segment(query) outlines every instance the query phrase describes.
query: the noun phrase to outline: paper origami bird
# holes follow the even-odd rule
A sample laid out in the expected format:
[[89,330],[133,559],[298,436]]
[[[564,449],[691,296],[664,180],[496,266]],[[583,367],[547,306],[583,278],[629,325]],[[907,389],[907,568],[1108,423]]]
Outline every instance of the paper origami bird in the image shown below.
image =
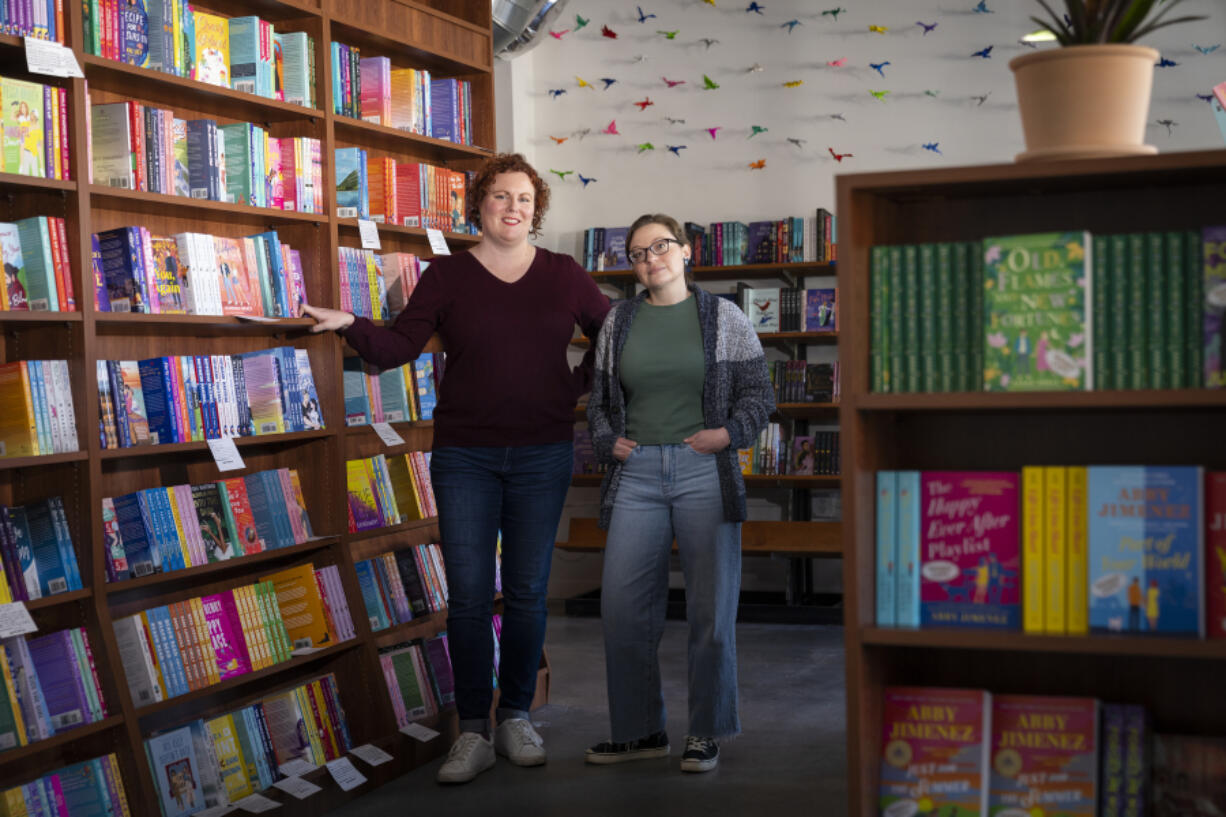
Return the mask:
[[685,124],[687,120],[683,119],[675,118],[667,116],[663,118],[670,124]]
[[870,67],[875,70],[884,78],[884,73],[882,69],[887,65],[892,64],[888,61],[880,63],[870,63]]
[[880,101],[885,101],[885,96],[891,92],[888,90],[880,90],[882,91],[869,90],[869,93]]
[[1156,67],[1173,67],[1178,65],[1179,63],[1173,60],[1163,57],[1161,57],[1159,61],[1156,65]]
[[884,26],[876,25],[869,25],[868,28],[869,32],[872,33],[884,34],[888,31],[888,27]]
[[751,3],[747,6],[746,11],[748,13],[756,13],[760,15],[763,13],[763,6],[756,1]]
[[843,57],[836,60],[827,62],[827,65],[833,67],[842,67],[847,63],[847,58]]
[[618,36],[607,24],[602,26],[601,32],[603,36],[612,39],[617,39]]
[[833,148],[829,147],[828,146],[828,150],[831,155],[837,162],[841,162],[844,158],[854,157],[854,154],[847,153],[845,154],[836,153]]
[[1196,98],[1197,98],[1205,102],[1211,102],[1215,99],[1213,94],[1201,94],[1197,93],[1199,94],[1195,94]]
[[717,89],[721,86],[713,80],[707,75],[703,73],[704,89]]
[[804,80],[791,80],[783,83],[783,87],[789,88],[793,88],[798,87],[804,84]]
[[993,11],[987,8],[986,0],[979,0],[978,4],[972,10],[976,13],[994,13]]
[[704,3],[705,2],[713,7],[717,6],[716,5],[715,0],[704,0]]
[[550,30],[549,34],[556,39],[561,40],[565,34],[569,32],[569,30],[564,30],[560,32]]
[[559,177],[563,182],[566,176],[574,172],[573,170],[561,171],[550,168],[549,172],[553,173],[559,176]]
[[715,126],[717,127],[708,128],[706,129],[709,134],[714,141],[719,130],[723,129],[722,126]]
[[1207,55],[1217,50],[1221,47],[1221,44],[1215,44],[1211,46],[1200,46],[1194,44],[1194,48],[1203,55]]
[[933,142],[929,143],[923,143],[923,149],[931,151],[935,153],[943,155],[939,149],[939,142]]
[[940,92],[937,90],[926,89],[923,93],[927,96],[934,97],[934,98],[938,96]]
[[788,137],[786,141],[792,144],[798,148],[802,148],[807,140],[801,138],[793,137]]
[[718,44],[721,40],[710,38],[700,38],[699,41],[705,45],[708,51],[711,45]]
[[766,166],[766,158],[762,158],[748,164],[749,169],[764,169]]
[[934,30],[940,23],[927,24],[917,20],[917,24],[923,28],[923,35],[926,36],[926,34]]
[[673,153],[679,157],[681,150],[686,149],[687,145],[668,145],[666,147],[668,151]]
[[748,73],[760,72],[764,70],[764,66],[759,63],[755,63],[747,69]]
[[790,35],[795,27],[802,24],[800,20],[796,19],[793,19],[787,22],[786,22],[779,27],[783,28],[787,28]]
[[1168,132],[1168,136],[1172,135],[1171,134],[1171,128],[1178,125],[1178,122],[1168,119],[1159,119],[1161,120],[1156,120],[1156,124],[1160,125],[1165,126]]
[[980,57],[986,59],[990,59],[991,52],[994,46],[990,45],[982,49],[971,54],[972,57]]
[[667,31],[661,30],[657,30],[657,33],[662,35],[669,40],[673,40],[679,32],[679,30]]
[[599,80],[604,83],[604,90],[608,90],[611,85],[617,82],[617,79],[613,78],[603,77]]
[[571,133],[571,137],[576,137],[581,140],[587,135],[591,134],[591,128],[584,128]]
[[651,150],[655,149],[653,144],[650,142],[645,142],[637,145],[638,151],[640,153]]
[[549,138],[553,140],[556,144],[560,145],[569,139],[569,137],[558,137],[550,135]]
[[821,16],[832,16],[837,23],[838,14],[846,12],[846,8],[837,7],[832,9],[828,9],[821,12]]
[[586,26],[590,22],[590,18],[584,18],[577,14],[576,17],[576,22],[574,30],[577,31]]
[[585,177],[581,173],[577,175],[579,180],[582,183],[584,188],[591,182],[599,181],[595,178],[591,177]]
[[594,86],[589,83],[582,78],[576,75],[575,78],[580,88],[590,88],[594,89]]
[[1020,38],[1016,41],[1020,44],[1026,47],[1033,49],[1037,49],[1037,44],[1029,41],[1024,38]]
[[992,91],[990,91],[982,95],[972,95],[971,98],[977,100],[977,107],[982,106],[990,95]]
[[682,80],[678,81],[670,80],[665,77],[660,77],[666,84],[668,88],[672,88],[676,86],[681,84],[685,84],[686,81]]
[[561,95],[566,93],[566,89],[549,89],[548,92],[551,97],[555,99]]
[[645,23],[649,19],[658,17],[655,13],[649,14],[645,14],[640,6],[636,6],[637,11],[638,15],[638,21],[641,23]]
[[602,130],[602,133],[613,135],[620,135],[616,127],[615,120],[611,120],[608,126]]
[[751,131],[747,139],[752,138],[760,133],[768,131],[768,128],[761,126],[755,125],[751,125]]
[[844,115],[840,113],[833,113],[835,114],[830,114],[830,118],[835,119],[842,121],[847,121]]
[[656,104],[647,97],[643,100],[634,102],[633,104],[639,107],[640,111],[644,111],[646,107]]

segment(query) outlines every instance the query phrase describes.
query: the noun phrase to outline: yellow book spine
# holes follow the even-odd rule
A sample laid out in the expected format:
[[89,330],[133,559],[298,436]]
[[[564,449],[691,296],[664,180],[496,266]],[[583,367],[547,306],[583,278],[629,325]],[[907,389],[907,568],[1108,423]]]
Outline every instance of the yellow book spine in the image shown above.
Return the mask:
[[139,616],[145,638],[149,646],[149,655],[152,661],[153,667],[157,676],[157,683],[161,690],[166,691],[169,697],[169,687],[165,680],[160,660],[157,653],[156,643],[152,633],[152,628],[150,624],[145,611],[140,611]]
[[233,719],[230,713],[205,722],[213,741],[222,783],[231,803],[253,793],[249,780],[245,772],[246,762],[236,735]]
[[7,657],[5,649],[0,645],[0,672],[4,673],[0,678],[3,682],[5,693],[8,699],[14,722],[17,739],[20,746],[28,745],[28,738],[20,705],[17,699],[14,687],[15,683]]
[[312,695],[321,723],[321,740],[326,740],[333,758],[342,757],[344,753],[339,746],[335,733],[335,728],[331,720],[319,680],[314,680],[307,686],[308,694]]
[[317,765],[324,765],[327,761],[327,757],[324,751],[320,737],[318,723],[315,717],[311,700],[305,686],[294,688],[293,693],[297,700],[311,749],[313,762]]
[[5,813],[6,817],[28,817],[28,811],[22,791],[22,787],[18,786],[4,791],[4,804],[6,808]]
[[1066,608],[1067,630],[1069,635],[1088,635],[1088,475],[1086,466],[1067,468],[1067,519],[1066,523],[1067,537]]
[[0,603],[7,604],[13,601],[11,590],[8,583],[7,578],[1,571],[0,573]]
[[1046,589],[1045,598],[1045,631],[1049,634],[1062,635],[1067,633],[1066,602],[1067,571],[1066,558],[1067,552],[1066,467],[1044,467],[1044,520]]
[[197,597],[189,600],[189,605],[193,621],[196,628],[198,641],[202,646],[202,663],[209,685],[220,683],[220,673],[217,666],[215,653],[212,648],[206,619],[201,598]]
[[1040,634],[1045,630],[1044,588],[1045,584],[1044,566],[1043,503],[1043,468],[1036,466],[1027,466],[1022,469],[1023,500],[1022,504],[1023,524],[1023,624],[1025,633]]
[[250,627],[252,634],[249,638],[249,642],[253,641],[260,656],[260,660],[263,667],[271,666],[274,662],[258,602],[254,585],[247,585],[241,588],[247,607]]
[[164,487],[173,516],[177,539],[185,564],[189,568],[195,566],[187,542],[187,538],[180,514],[176,493],[172,487]]

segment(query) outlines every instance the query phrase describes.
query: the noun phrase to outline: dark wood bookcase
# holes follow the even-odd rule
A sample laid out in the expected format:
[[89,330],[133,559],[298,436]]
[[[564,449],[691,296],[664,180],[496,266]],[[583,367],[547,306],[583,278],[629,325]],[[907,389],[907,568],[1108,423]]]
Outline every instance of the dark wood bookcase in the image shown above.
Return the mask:
[[[325,673],[334,673],[354,744],[373,743],[392,752],[396,760],[375,768],[357,764],[371,782],[346,795],[328,781],[323,792],[300,803],[272,789],[264,794],[293,804],[296,813],[318,815],[444,752],[455,729],[454,710],[429,724],[445,734],[425,745],[399,734],[376,654],[381,647],[443,631],[446,613],[435,613],[374,634],[369,627],[353,563],[384,552],[438,540],[436,518],[353,535],[347,533],[345,460],[431,448],[432,422],[393,424],[406,443],[389,451],[368,427],[345,428],[341,371],[346,348],[336,335],[310,333],[311,320],[293,318],[259,324],[221,316],[119,314],[95,311],[89,259],[92,232],[137,224],[160,236],[189,230],[236,238],[271,229],[301,254],[310,303],[340,306],[337,247],[360,246],[356,220],[337,218],[332,154],[337,147],[361,146],[373,154],[470,170],[492,152],[495,134],[491,7],[485,0],[205,0],[197,8],[226,16],[255,14],[273,22],[277,31],[306,31],[314,39],[317,108],[303,107],[112,61],[84,53],[81,3],[66,3],[67,42],[88,78],[63,80],[27,74],[20,38],[0,35],[0,73],[68,88],[72,182],[0,174],[0,221],[45,214],[66,219],[77,313],[0,313],[0,361],[58,357],[69,361],[80,452],[0,460],[0,502],[14,504],[62,495],[85,588],[27,604],[41,632],[79,626],[87,628],[109,713],[106,719],[0,755],[0,788],[23,783],[60,766],[115,751],[133,814],[156,815],[160,810],[142,742],[154,731],[222,713]],[[128,694],[111,621],[149,607],[250,583],[263,574],[306,562],[338,566],[358,638],[153,705],[137,707]],[[327,429],[236,440],[247,470],[219,474],[205,442],[102,450],[94,361],[188,354],[232,354],[283,345],[308,351]],[[323,213],[309,214],[125,190],[89,183],[86,84],[92,104],[131,99],[174,110],[178,117],[256,123],[275,136],[309,136],[320,140],[325,185]],[[101,499],[160,485],[205,482],[277,467],[298,469],[317,541],[195,568],[108,585],[102,557]],[[474,146],[460,145],[332,114],[329,44],[333,40],[360,48],[363,56],[387,56],[395,67],[427,68],[436,76],[471,80]],[[382,250],[431,255],[424,230],[380,224]],[[548,662],[542,661],[537,705],[548,695]],[[447,234],[452,247],[472,246],[475,236]]]
[[882,687],[901,684],[983,688],[995,693],[1078,695],[1146,705],[1159,732],[1226,735],[1226,707],[1221,705],[1221,676],[1226,667],[1226,641],[1105,636],[1047,637],[995,631],[886,629],[874,626],[875,472],[881,469],[1018,469],[1027,464],[1194,464],[1226,469],[1226,390],[875,394],[870,391],[870,249],[873,245],[972,240],[988,236],[1071,229],[1104,233],[1197,228],[1226,222],[1226,150],[1143,157],[845,175],[837,178],[843,332],[843,528],[849,815],[876,816],[881,748]]

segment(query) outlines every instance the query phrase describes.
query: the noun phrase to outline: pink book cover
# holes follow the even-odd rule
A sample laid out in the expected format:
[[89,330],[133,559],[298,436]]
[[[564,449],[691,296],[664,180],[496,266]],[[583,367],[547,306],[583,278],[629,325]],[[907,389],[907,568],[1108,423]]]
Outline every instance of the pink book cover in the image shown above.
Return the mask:
[[1207,638],[1226,638],[1226,472],[1219,471],[1206,473],[1205,503],[1206,507],[1206,546],[1207,608],[1206,612]]
[[257,316],[261,314],[255,300],[252,296],[251,279],[244,256],[242,245],[239,239],[214,236],[212,240],[216,255],[216,259],[219,275],[223,315]]
[[307,296],[304,273],[299,251],[283,244],[283,250],[287,271],[287,275],[291,288],[291,308],[294,317],[298,314],[297,305],[310,304]]
[[379,659],[384,678],[397,722],[398,729],[407,726],[409,722],[392,664],[390,655],[382,654]]
[[422,220],[420,163],[410,162],[402,163],[398,162],[395,169],[396,177],[397,201],[397,213],[401,221],[401,226],[414,227],[422,227]]
[[203,541],[190,484],[181,484],[172,487],[175,498],[175,503],[178,509],[180,521],[190,557],[192,566],[207,564],[208,560]]
[[921,627],[1020,629],[1020,598],[1021,564],[1019,526],[1019,475],[1015,472],[925,472],[921,473],[920,579]]
[[1064,817],[1096,817],[1098,754],[1098,702],[1092,698],[997,695],[992,702],[992,748],[988,817],[1042,814]]
[[223,593],[202,597],[202,602],[214,655],[221,680],[251,672],[251,666],[236,605],[231,592],[227,591]]
[[988,787],[988,759],[992,709],[990,694],[981,690],[914,687],[887,687],[884,691],[882,718],[883,728],[881,770],[879,790],[879,813],[885,815],[940,815],[944,817],[979,817],[985,813]]
[[279,468],[276,472],[285,498],[286,512],[293,531],[295,544],[301,544],[307,540],[308,534],[302,520],[302,513],[296,501],[295,487],[288,468]]
[[294,211],[297,198],[297,186],[299,182],[297,177],[295,141],[292,137],[270,140],[278,143],[278,154],[280,163],[279,170],[281,181],[281,193],[282,197],[279,209],[290,211]]
[[323,172],[321,155],[322,151],[320,139],[308,138],[312,175],[313,213],[323,213]]
[[266,147],[267,187],[266,194],[268,206],[280,210],[284,210],[284,188],[283,161],[281,153],[281,141],[276,138],[269,138],[265,140]]

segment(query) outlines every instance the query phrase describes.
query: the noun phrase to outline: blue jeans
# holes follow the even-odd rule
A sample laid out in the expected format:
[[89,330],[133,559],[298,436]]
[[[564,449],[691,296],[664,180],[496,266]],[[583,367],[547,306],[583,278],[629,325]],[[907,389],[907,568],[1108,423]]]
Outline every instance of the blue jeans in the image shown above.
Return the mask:
[[740,524],[724,520],[715,456],[699,454],[685,444],[636,446],[625,463],[615,501],[604,557],[601,602],[612,740],[625,743],[665,729],[666,715],[661,689],[658,650],[666,616],[669,556],[674,536],[678,545],[685,582],[689,628],[688,657],[689,735],[718,738],[739,733],[735,631],[741,575]]
[[573,443],[565,442],[515,447],[441,447],[431,456],[431,476],[438,509],[442,551],[449,586],[448,637],[461,731],[484,731],[488,726],[492,698],[493,638],[491,623],[495,585],[494,578],[497,538],[502,531],[502,591],[504,599],[499,679],[501,690],[498,717],[526,717],[534,696],[546,625],[546,592],[559,519],[571,478]]

